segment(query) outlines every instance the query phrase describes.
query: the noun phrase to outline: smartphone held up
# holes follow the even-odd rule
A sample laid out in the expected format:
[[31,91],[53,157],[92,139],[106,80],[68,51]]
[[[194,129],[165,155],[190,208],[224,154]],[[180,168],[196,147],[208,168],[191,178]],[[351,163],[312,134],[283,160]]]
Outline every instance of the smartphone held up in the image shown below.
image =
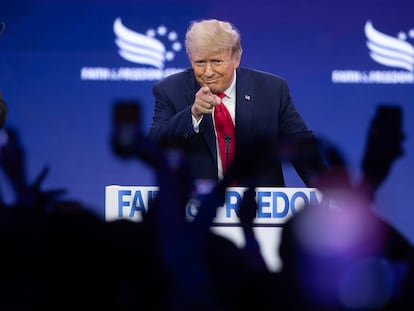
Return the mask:
[[135,100],[118,100],[113,104],[112,119],[112,126],[111,143],[112,151],[118,156],[122,158],[129,158],[135,156],[136,151],[135,151],[138,141],[142,135],[141,108],[141,104]]

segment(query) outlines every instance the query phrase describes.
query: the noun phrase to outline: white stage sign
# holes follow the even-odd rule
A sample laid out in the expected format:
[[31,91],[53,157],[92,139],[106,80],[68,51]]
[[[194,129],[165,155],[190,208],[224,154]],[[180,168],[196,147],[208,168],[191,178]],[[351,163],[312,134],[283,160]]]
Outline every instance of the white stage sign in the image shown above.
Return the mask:
[[[256,198],[258,205],[254,226],[255,233],[260,245],[262,253],[270,269],[276,271],[282,267],[278,255],[278,249],[281,231],[284,222],[307,204],[313,204],[321,201],[321,194],[316,188],[286,188],[264,187],[256,189]],[[155,186],[130,186],[108,185],[105,190],[105,220],[110,221],[121,219],[128,219],[132,221],[142,221],[142,212],[146,212],[154,199],[158,195],[159,188]],[[225,204],[218,208],[211,227],[212,231],[228,238],[242,248],[244,244],[243,232],[238,224],[237,208],[243,195],[245,188],[239,187],[231,187],[226,190]],[[190,220],[197,215],[198,203],[196,199],[189,201],[186,211],[186,218]]]

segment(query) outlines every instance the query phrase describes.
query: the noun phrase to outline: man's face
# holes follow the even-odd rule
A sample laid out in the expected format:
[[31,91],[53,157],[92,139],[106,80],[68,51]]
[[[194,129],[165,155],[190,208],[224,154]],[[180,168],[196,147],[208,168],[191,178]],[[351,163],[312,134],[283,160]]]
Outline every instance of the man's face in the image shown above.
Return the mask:
[[217,94],[226,90],[231,84],[233,80],[234,71],[238,66],[240,62],[240,56],[231,56],[231,51],[228,49],[216,54],[211,53],[199,52],[198,51],[191,54],[190,59],[195,75],[196,79],[201,86],[206,86],[210,88],[211,92]]

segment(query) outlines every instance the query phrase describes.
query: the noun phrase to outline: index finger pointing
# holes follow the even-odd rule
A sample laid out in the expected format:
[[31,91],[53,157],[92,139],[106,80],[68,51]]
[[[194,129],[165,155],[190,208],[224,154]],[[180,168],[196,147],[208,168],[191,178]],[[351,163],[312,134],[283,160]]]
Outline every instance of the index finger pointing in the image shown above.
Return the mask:
[[202,93],[205,94],[211,94],[211,92],[209,88],[210,87],[205,86],[201,88]]

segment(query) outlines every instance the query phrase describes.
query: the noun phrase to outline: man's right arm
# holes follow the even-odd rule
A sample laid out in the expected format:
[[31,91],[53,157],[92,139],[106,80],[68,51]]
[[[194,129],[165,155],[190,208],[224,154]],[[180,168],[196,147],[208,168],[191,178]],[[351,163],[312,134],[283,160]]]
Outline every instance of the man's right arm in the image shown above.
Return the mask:
[[155,100],[154,112],[151,126],[149,132],[150,138],[158,142],[169,137],[181,137],[185,138],[195,134],[192,121],[191,105],[185,106],[180,111],[180,107],[175,102],[174,104],[172,97],[167,95],[163,88],[161,88],[157,83],[152,89]]

